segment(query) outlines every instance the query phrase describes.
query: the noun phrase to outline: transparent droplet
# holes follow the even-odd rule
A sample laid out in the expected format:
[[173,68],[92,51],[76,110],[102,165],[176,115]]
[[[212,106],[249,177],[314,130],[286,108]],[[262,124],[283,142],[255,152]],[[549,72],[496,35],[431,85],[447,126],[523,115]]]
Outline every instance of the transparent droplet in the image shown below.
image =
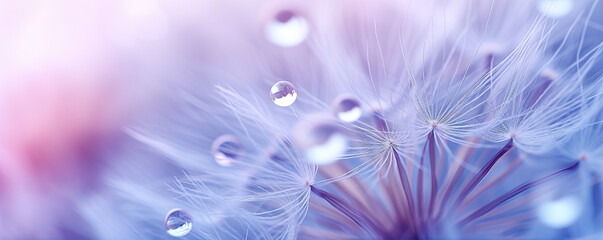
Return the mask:
[[574,4],[572,0],[540,0],[538,3],[538,10],[543,14],[549,17],[554,18],[559,18],[564,16],[568,14],[572,9]]
[[338,119],[347,122],[352,122],[358,120],[362,115],[362,111],[359,101],[352,96],[345,94],[347,95],[342,95],[335,99],[333,106],[333,110]]
[[330,135],[324,143],[315,146],[307,150],[306,153],[307,158],[315,163],[320,165],[333,163],[340,159],[343,154],[344,154],[348,147],[347,139],[343,135],[338,133],[333,133],[335,134]]
[[309,28],[307,20],[290,10],[282,10],[275,15],[267,24],[265,27],[265,35],[268,40],[277,46],[286,47],[292,47],[300,44],[306,39],[309,33]]
[[293,136],[297,146],[303,151],[304,151],[307,159],[319,165],[328,164],[335,162],[340,159],[344,155],[348,148],[348,140],[341,127],[340,127],[331,121],[313,121],[309,122],[303,122],[296,126]]
[[192,229],[192,220],[191,215],[187,212],[181,209],[174,209],[167,213],[165,220],[165,226],[168,234],[175,237],[182,237],[188,234]]
[[294,86],[290,82],[284,81],[279,81],[272,86],[270,90],[270,95],[274,103],[279,106],[283,107],[287,107],[293,104],[297,97],[297,93]]
[[569,196],[556,200],[547,202],[541,205],[538,209],[537,214],[541,222],[550,227],[555,228],[564,228],[569,226],[573,224],[579,217],[582,211],[582,208],[579,200],[577,197]]
[[242,147],[239,141],[235,136],[226,134],[228,135],[223,135],[217,138],[213,143],[211,149],[214,157],[217,163],[223,166],[229,166],[233,165],[233,160],[236,160],[240,155],[242,151]]

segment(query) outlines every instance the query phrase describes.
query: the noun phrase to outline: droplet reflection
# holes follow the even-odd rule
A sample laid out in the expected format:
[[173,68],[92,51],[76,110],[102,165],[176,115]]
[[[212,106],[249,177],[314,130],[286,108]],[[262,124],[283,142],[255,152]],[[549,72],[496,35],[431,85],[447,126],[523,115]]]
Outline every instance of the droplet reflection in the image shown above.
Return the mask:
[[242,151],[242,147],[239,141],[235,136],[226,134],[228,135],[223,135],[217,138],[213,143],[211,149],[213,155],[217,163],[222,166],[229,166],[233,165],[233,160],[236,160],[240,155]]
[[341,95],[337,98],[335,100],[333,104],[333,110],[338,119],[347,122],[352,122],[358,120],[362,115],[362,110],[359,101],[352,96],[347,94]]
[[319,121],[303,122],[297,125],[294,131],[294,139],[298,147],[303,151],[304,151],[307,159],[319,165],[334,163],[343,157],[347,150],[349,145],[347,137],[341,128],[331,121]]
[[284,81],[279,81],[272,86],[270,90],[270,95],[273,102],[277,105],[283,107],[287,107],[293,104],[297,97],[297,93],[294,86],[290,82]]
[[167,213],[165,220],[165,226],[168,234],[175,237],[182,237],[188,234],[192,229],[192,219],[189,213],[181,209],[174,209]]
[[288,10],[282,10],[275,15],[265,26],[265,35],[268,40],[274,44],[281,47],[292,47],[300,44],[306,39],[309,33],[309,28],[308,23],[305,18],[295,14],[295,12]]

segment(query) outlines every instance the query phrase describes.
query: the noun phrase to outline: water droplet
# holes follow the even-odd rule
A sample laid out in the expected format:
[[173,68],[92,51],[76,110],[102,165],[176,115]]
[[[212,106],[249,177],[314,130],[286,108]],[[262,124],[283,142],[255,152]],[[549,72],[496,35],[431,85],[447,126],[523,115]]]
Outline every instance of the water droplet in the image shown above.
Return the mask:
[[579,217],[582,211],[581,205],[579,199],[573,196],[569,196],[556,200],[547,202],[541,205],[538,209],[537,214],[541,222],[550,227],[555,228],[564,228],[569,226],[573,224]]
[[558,18],[562,17],[566,15],[571,11],[573,7],[573,3],[572,0],[540,0],[538,3],[538,10],[543,14],[549,17],[554,18]]
[[304,152],[308,160],[320,165],[333,163],[340,159],[344,155],[348,148],[348,142],[347,137],[344,133],[343,129],[331,121],[326,120],[324,121],[320,120],[318,121],[304,121],[296,126],[293,136],[297,146]]
[[306,39],[309,33],[309,28],[307,20],[290,10],[282,10],[275,15],[267,24],[265,28],[265,35],[268,40],[277,46],[286,47],[292,47],[300,44]]
[[287,107],[293,104],[297,97],[297,93],[294,86],[290,82],[284,81],[279,81],[272,86],[270,90],[270,95],[274,103],[279,106],[283,107]]
[[167,213],[165,220],[165,226],[168,234],[175,237],[182,237],[186,235],[191,231],[192,227],[192,219],[189,213],[181,209],[174,209]]
[[338,119],[347,122],[352,122],[357,120],[361,117],[362,113],[362,109],[361,109],[359,101],[354,98],[353,96],[345,94],[340,96],[336,98],[333,104],[333,110]]
[[319,165],[327,164],[335,162],[344,154],[348,146],[347,139],[343,135],[338,133],[335,133],[330,136],[327,139],[324,143],[315,146],[307,150],[306,153],[308,159]]
[[240,155],[242,151],[242,147],[239,141],[235,136],[226,134],[228,135],[223,135],[217,138],[213,143],[211,149],[213,155],[216,161],[220,165],[225,166],[229,166],[233,165],[233,160],[237,159]]

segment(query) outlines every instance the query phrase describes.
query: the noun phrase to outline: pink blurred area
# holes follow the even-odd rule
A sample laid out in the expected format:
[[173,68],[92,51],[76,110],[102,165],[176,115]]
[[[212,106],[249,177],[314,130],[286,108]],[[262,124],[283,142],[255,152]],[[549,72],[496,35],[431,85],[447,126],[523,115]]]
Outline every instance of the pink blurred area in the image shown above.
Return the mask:
[[105,163],[101,156],[113,142],[122,127],[144,103],[154,88],[151,82],[139,77],[133,77],[139,73],[133,66],[138,63],[124,55],[135,56],[140,49],[133,48],[139,42],[150,41],[164,33],[156,28],[160,23],[138,22],[141,14],[147,14],[147,4],[140,2],[135,8],[126,5],[132,1],[29,1],[0,1],[0,223],[2,227],[0,238],[42,238],[68,236],[77,236],[74,231],[62,227],[69,218],[74,218],[78,199],[86,192],[93,189]]
[[[78,219],[77,206],[87,193],[97,189],[106,167],[112,160],[102,156],[112,151],[119,145],[122,128],[145,112],[153,110],[156,93],[186,76],[181,70],[192,61],[184,58],[227,60],[218,57],[228,51],[236,52],[236,42],[247,41],[235,35],[229,28],[232,23],[243,19],[227,20],[252,4],[241,1],[232,4],[235,8],[222,8],[227,14],[217,19],[220,13],[206,7],[213,1],[188,1],[125,0],[93,1],[63,0],[49,1],[16,1],[0,0],[0,226],[0,238],[41,238],[91,236],[83,223],[73,224]],[[233,39],[222,46],[205,47],[216,39]],[[226,20],[221,27],[216,27],[220,20]]]
[[99,30],[105,21],[94,9],[101,7],[91,4],[63,3],[44,1],[37,2],[27,1],[4,1],[0,10],[0,138],[3,150],[14,157],[2,159],[3,170],[12,169],[12,178],[43,178],[44,182],[32,180],[28,184],[50,184],[70,175],[74,161],[81,161],[73,155],[78,151],[78,144],[86,138],[93,138],[115,128],[124,119],[123,112],[128,106],[124,103],[126,95],[120,92],[122,88],[115,84],[120,74],[112,64],[110,58],[113,51]]
[[[120,128],[131,116],[132,111],[140,107],[155,87],[153,80],[140,75],[149,69],[140,66],[156,64],[162,60],[160,54],[142,61],[138,54],[153,49],[157,52],[166,45],[166,41],[158,41],[167,36],[167,18],[153,1],[0,1],[0,138],[3,150],[23,160],[15,161],[3,159],[2,164],[12,168],[26,168],[23,174],[30,172],[39,177],[42,172],[69,171],[71,155],[78,151],[79,143],[87,139],[103,136]],[[54,164],[62,167],[53,168]]]
[[[24,237],[31,238],[65,236],[56,226],[70,212],[80,196],[93,188],[100,175],[107,160],[99,156],[110,150],[121,129],[138,114],[154,108],[154,96],[168,85],[192,77],[186,70],[223,64],[222,68],[234,71],[250,67],[255,60],[257,45],[274,52],[282,50],[265,41],[261,26],[280,8],[301,9],[314,6],[321,1],[255,1],[177,0],[173,1],[135,0],[84,1],[74,0],[34,1],[18,1],[0,0],[0,226],[10,223],[10,227],[0,233],[0,237]],[[371,5],[359,0],[348,6],[361,9]],[[214,80],[200,79],[201,84],[206,84],[210,90]]]

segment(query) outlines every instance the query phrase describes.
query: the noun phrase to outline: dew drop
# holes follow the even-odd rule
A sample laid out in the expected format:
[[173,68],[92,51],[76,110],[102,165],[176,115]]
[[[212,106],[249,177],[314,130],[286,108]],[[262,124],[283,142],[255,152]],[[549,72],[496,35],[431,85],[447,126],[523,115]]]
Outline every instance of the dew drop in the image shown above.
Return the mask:
[[352,122],[358,120],[362,115],[362,110],[359,101],[352,96],[347,94],[345,95],[341,95],[334,100],[333,106],[333,110],[338,119],[347,122]]
[[309,28],[307,20],[290,10],[282,10],[275,15],[267,24],[265,27],[265,35],[268,40],[274,44],[281,47],[292,47],[301,44],[307,37],[309,33]]
[[537,214],[541,222],[550,227],[555,228],[564,228],[569,226],[573,224],[579,217],[582,211],[581,205],[579,199],[573,196],[569,196],[556,200],[547,202],[541,205],[538,209]]
[[303,151],[305,152],[306,158],[316,164],[321,165],[333,163],[340,159],[344,155],[348,148],[348,140],[342,129],[334,123],[330,121],[314,121],[310,122],[302,122],[296,126],[293,136],[297,146]]
[[283,107],[287,107],[293,104],[297,97],[297,93],[294,86],[290,82],[284,81],[279,81],[272,86],[270,90],[270,95],[274,103],[279,106]]
[[572,0],[540,0],[538,3],[538,10],[543,14],[549,17],[554,18],[558,18],[562,17],[566,15],[571,11],[573,7],[573,3]]
[[325,140],[322,144],[318,144],[314,147],[310,148],[306,151],[306,155],[308,159],[319,165],[328,164],[335,162],[343,155],[348,147],[347,139],[343,135],[338,133],[334,133]]
[[240,156],[242,151],[242,147],[239,141],[235,136],[227,134],[228,135],[223,135],[215,139],[212,145],[211,150],[214,157],[217,163],[222,166],[233,166],[233,160],[235,160]]
[[167,213],[165,220],[165,226],[168,234],[175,237],[182,237],[188,234],[192,229],[192,219],[189,213],[181,209],[174,209]]

